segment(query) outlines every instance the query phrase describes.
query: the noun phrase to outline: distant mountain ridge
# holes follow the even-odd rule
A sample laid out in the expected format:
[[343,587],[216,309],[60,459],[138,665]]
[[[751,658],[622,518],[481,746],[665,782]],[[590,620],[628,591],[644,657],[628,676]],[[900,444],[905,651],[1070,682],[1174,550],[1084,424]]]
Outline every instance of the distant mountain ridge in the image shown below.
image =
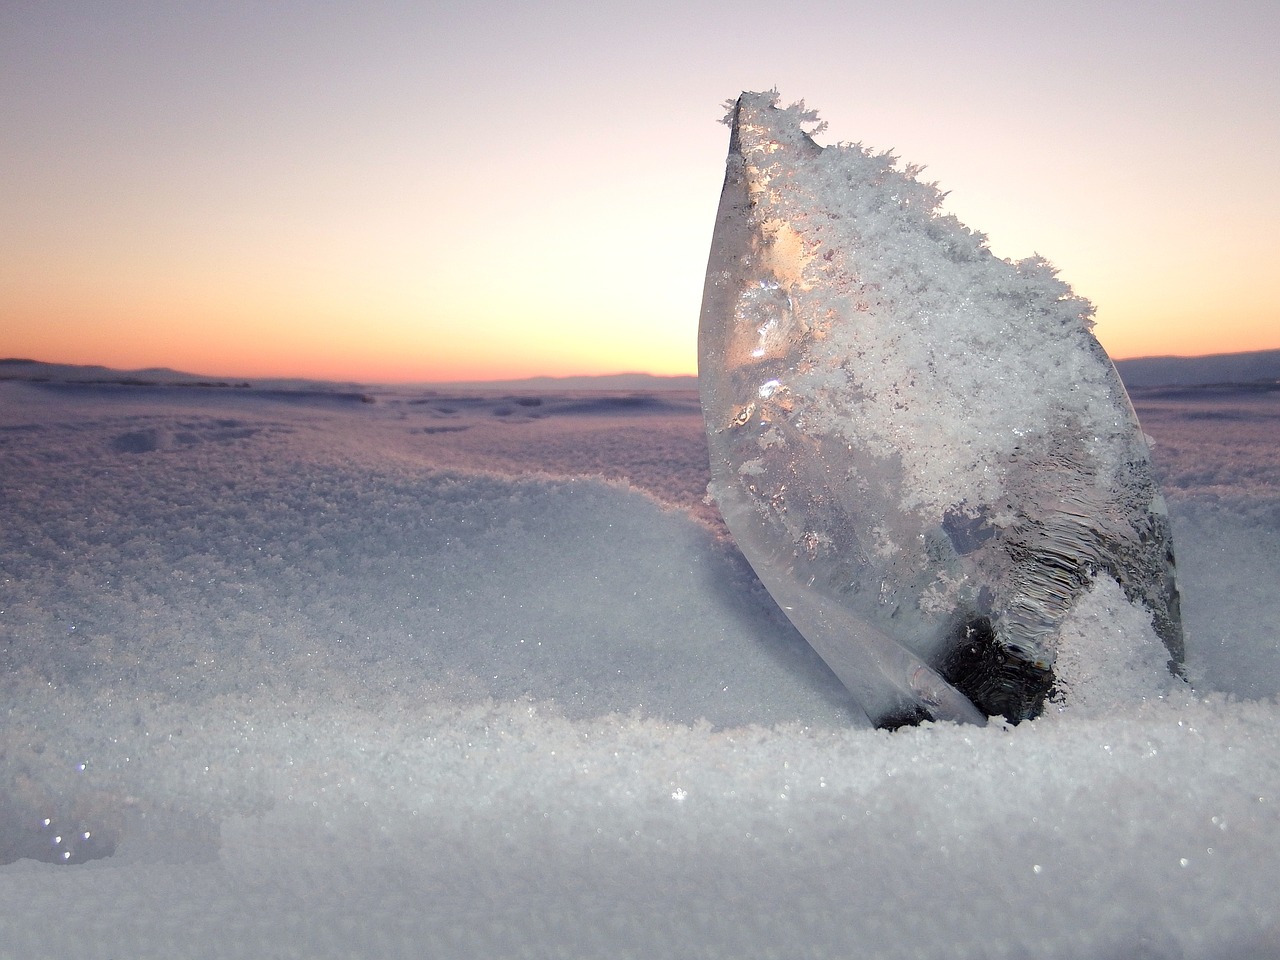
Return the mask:
[[[162,368],[119,370],[103,366],[48,363],[30,359],[0,358],[0,380],[14,380],[141,385],[171,385],[289,390],[357,390],[374,384],[310,380],[301,378],[218,378]],[[1280,349],[1191,357],[1164,356],[1119,360],[1114,363],[1127,388],[1270,383],[1280,382]],[[429,382],[395,385],[399,389],[512,391],[516,392],[697,390],[696,376],[659,376],[643,373],[622,373],[601,376],[537,377],[504,380]]]
[[326,391],[359,389],[361,385],[353,382],[322,381],[299,378],[269,378],[265,379],[227,378],[197,374],[160,367],[124,370],[98,365],[59,364],[20,358],[0,358],[0,380],[139,386],[189,386],[217,388],[292,390],[319,390]]
[[124,370],[97,365],[58,364],[23,358],[0,358],[0,380],[38,380],[68,382],[131,382],[157,384],[169,384],[219,381],[220,378],[202,376],[169,369],[156,367],[133,370]]
[[612,391],[696,390],[698,386],[697,377],[691,375],[661,376],[644,373],[622,373],[608,375],[557,377],[545,376],[507,380],[424,383],[419,386],[435,389],[478,389],[540,392],[589,390]]
[[[133,385],[167,385],[252,388],[281,390],[352,389],[389,385],[349,381],[327,381],[299,378],[223,378],[157,367],[133,370],[123,370],[97,365],[59,364],[21,358],[0,358],[0,380],[14,380]],[[657,376],[641,372],[593,376],[554,377],[546,376],[518,379],[479,381],[426,381],[393,385],[399,389],[448,390],[489,390],[541,392],[587,390],[612,391],[697,390],[697,379],[693,376]]]
[[1192,357],[1163,356],[1138,358],[1116,361],[1115,365],[1127,388],[1136,388],[1171,386],[1195,386],[1219,384],[1249,384],[1280,381],[1280,349]]

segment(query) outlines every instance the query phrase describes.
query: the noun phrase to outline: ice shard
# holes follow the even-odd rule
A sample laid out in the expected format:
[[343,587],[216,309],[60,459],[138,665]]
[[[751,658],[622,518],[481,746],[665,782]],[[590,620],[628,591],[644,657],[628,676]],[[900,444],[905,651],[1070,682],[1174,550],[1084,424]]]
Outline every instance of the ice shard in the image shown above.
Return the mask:
[[1054,662],[1061,624],[1097,577],[1115,578],[1130,603],[1145,607],[1177,673],[1184,647],[1169,521],[1142,432],[1121,381],[1090,329],[1093,309],[1038,258],[1013,263],[993,256],[981,235],[940,211],[941,194],[913,168],[854,144],[817,145],[816,116],[800,103],[781,108],[776,92],[746,93],[730,105],[731,145],[707,271],[699,336],[699,378],[713,473],[710,491],[737,543],[777,602],[877,725],[891,727],[926,719],[1021,721],[1038,715],[1054,685]]

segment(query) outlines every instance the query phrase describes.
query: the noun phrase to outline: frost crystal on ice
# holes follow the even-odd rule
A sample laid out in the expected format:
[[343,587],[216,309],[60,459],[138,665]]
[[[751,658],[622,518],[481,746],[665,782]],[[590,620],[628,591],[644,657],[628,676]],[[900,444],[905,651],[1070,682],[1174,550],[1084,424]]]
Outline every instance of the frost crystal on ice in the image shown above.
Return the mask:
[[699,337],[699,377],[711,457],[712,493],[737,543],[775,599],[876,723],[889,727],[926,718],[980,721],[998,714],[1016,722],[1037,715],[1051,687],[1058,628],[1096,577],[1110,577],[1151,616],[1176,672],[1182,660],[1182,635],[1167,511],[1150,471],[1149,453],[1123,385],[1090,329],[1092,310],[1038,257],[1011,264],[992,255],[981,236],[939,210],[941,194],[887,154],[874,154],[853,143],[820,147],[803,128],[817,119],[802,103],[779,108],[777,93],[743,93],[726,119],[733,131],[707,273]]

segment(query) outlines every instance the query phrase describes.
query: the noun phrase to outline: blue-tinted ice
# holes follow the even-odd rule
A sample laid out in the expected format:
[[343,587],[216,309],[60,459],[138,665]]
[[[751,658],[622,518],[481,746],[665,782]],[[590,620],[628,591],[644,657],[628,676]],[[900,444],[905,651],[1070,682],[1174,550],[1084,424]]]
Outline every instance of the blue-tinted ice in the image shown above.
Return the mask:
[[699,376],[711,456],[712,494],[741,549],[775,599],[876,723],[889,727],[926,718],[981,721],[998,714],[1016,722],[1037,715],[1054,686],[1054,659],[1060,625],[1097,577],[1114,577],[1130,602],[1145,606],[1177,672],[1184,653],[1169,523],[1138,422],[1114,367],[1090,331],[1092,308],[1037,258],[1015,263],[996,258],[979,235],[938,210],[942,195],[892,158],[847,143],[820,148],[803,128],[817,119],[800,104],[781,109],[776,93],[743,93],[726,119],[733,131],[706,279],[699,339]]

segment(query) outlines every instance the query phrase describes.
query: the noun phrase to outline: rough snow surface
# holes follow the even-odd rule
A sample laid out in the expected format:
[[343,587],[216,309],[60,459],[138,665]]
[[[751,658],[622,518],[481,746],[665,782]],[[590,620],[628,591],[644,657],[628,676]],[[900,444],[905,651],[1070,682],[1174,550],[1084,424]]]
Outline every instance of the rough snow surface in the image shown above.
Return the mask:
[[1260,958],[1280,953],[1280,643],[1280,461],[1277,394],[1138,402],[1170,500],[1180,555],[1192,686],[1142,687],[1158,641],[1115,592],[1095,591],[1072,619],[1075,700],[1019,727],[930,724],[889,734],[859,726],[839,684],[774,606],[703,502],[705,451],[697,400],[585,396],[279,396],[191,389],[0,384],[0,852],[0,957],[690,956]]

